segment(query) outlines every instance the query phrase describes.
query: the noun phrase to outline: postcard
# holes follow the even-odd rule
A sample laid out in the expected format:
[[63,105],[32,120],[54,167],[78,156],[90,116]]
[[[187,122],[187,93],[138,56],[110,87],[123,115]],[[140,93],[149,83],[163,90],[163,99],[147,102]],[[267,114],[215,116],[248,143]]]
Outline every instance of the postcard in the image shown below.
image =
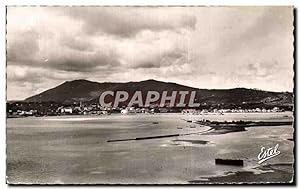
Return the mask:
[[295,157],[294,114],[294,18],[295,8],[290,6],[19,6],[6,6],[6,71],[7,75],[6,104],[7,183],[12,185],[25,184],[148,185],[256,184],[294,184]]

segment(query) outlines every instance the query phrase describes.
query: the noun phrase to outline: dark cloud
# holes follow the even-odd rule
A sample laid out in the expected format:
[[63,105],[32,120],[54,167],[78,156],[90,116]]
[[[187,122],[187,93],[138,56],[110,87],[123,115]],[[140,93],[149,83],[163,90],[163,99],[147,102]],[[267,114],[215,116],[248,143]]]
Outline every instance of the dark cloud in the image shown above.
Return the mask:
[[8,43],[7,49],[8,53],[7,59],[10,65],[25,65],[36,68],[46,68],[54,70],[68,71],[75,72],[91,72],[95,71],[99,67],[108,66],[112,68],[119,66],[120,64],[118,55],[112,51],[97,49],[89,42],[83,40],[86,38],[79,39],[76,37],[72,38],[61,35],[59,38],[53,41],[58,41],[58,43],[54,43],[56,46],[45,45],[42,50],[39,45],[39,33],[33,30],[28,31],[16,33],[15,38],[9,38]]
[[108,67],[112,68],[116,67],[120,65],[117,55],[113,54],[106,54],[102,52],[99,51],[90,53],[84,52],[70,51],[67,53],[65,53],[58,56],[54,58],[49,58],[49,60],[44,64],[48,67],[59,70],[67,71],[86,72],[91,72],[95,71],[98,67],[108,66]]
[[103,33],[110,34],[122,37],[130,37],[134,36],[139,32],[145,30],[159,31],[166,30],[176,30],[181,28],[194,29],[197,21],[196,17],[188,14],[188,12],[176,12],[174,9],[174,14],[170,9],[170,15],[162,14],[161,9],[157,8],[125,8],[117,7],[113,8],[109,7],[79,7],[71,7],[69,8],[61,8],[61,13],[65,16],[69,16],[83,23],[82,27],[85,32],[89,34],[99,34]]
[[39,49],[39,42],[38,44],[39,35],[36,31],[32,30],[26,31],[20,34],[21,33],[13,33],[13,31],[7,31],[10,32],[14,34],[11,38],[8,38],[7,43],[7,60],[13,62],[21,61],[25,62],[29,62],[32,61],[32,57],[33,57],[38,53]]

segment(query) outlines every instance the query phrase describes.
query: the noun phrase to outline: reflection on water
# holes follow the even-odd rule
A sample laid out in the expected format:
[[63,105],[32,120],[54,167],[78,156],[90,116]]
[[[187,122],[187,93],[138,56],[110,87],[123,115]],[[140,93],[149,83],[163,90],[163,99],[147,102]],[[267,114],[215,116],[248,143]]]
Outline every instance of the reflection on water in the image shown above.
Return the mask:
[[[143,137],[159,135],[180,134],[203,132],[209,129],[209,127],[203,127],[193,123],[188,123],[182,119],[191,120],[209,119],[214,120],[260,120],[285,121],[292,120],[292,113],[287,113],[246,114],[200,115],[167,114],[145,115],[122,115],[118,114],[107,116],[69,116],[34,118],[16,118],[7,120],[7,171],[8,181],[12,183],[136,183],[161,183],[165,184],[174,183],[187,183],[193,180],[198,180],[205,176],[223,175],[227,172],[258,170],[252,169],[257,166],[257,156],[262,146],[268,147],[279,144],[280,155],[267,161],[267,164],[293,163],[293,141],[287,140],[293,137],[293,126],[259,127],[248,128],[247,131],[233,133],[209,135],[197,134],[166,138],[137,141],[113,142],[108,144],[107,140]],[[217,165],[213,162],[215,158],[224,158],[243,159],[245,163],[244,167]]]

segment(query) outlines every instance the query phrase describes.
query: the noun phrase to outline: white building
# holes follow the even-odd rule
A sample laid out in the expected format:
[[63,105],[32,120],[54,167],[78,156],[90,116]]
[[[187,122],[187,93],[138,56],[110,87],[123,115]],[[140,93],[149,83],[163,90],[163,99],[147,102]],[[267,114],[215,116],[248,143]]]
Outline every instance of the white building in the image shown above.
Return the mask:
[[61,111],[61,113],[67,113],[72,114],[73,111],[72,108],[62,108]]

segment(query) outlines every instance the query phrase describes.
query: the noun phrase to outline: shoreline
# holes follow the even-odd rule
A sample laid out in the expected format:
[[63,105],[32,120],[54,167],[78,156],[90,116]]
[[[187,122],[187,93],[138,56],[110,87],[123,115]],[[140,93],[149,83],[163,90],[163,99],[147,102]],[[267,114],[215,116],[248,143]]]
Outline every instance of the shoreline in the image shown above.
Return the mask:
[[[162,113],[132,113],[124,114],[120,113],[102,114],[86,114],[88,115],[80,114],[75,114],[55,115],[49,115],[33,116],[35,115],[29,116],[31,115],[22,116],[18,115],[14,116],[9,116],[6,112],[6,119],[23,118],[36,118],[55,117],[69,117],[73,116],[77,117],[82,116],[86,116],[90,117],[97,116],[101,116],[99,117],[106,116],[125,115],[131,116],[138,115],[163,115],[173,115],[192,116],[221,116],[233,114],[236,115],[243,114],[241,115],[247,114],[251,115],[260,114],[280,114],[280,115],[285,113],[287,114],[291,113],[292,115],[290,116],[293,116],[294,112],[292,111],[285,111],[281,112],[225,112],[221,114],[219,113],[209,113],[193,114],[189,114],[176,112]],[[287,119],[288,117],[290,115],[287,115]],[[286,115],[283,116],[286,117]]]
[[255,171],[248,170],[244,171],[230,172],[225,172],[224,175],[215,176],[201,177],[199,178],[201,179],[194,180],[190,180],[189,183],[194,184],[206,184],[213,183],[222,184],[226,183],[226,184],[230,183],[234,184],[247,183],[257,184],[266,183],[291,183],[293,182],[294,172],[294,164],[292,163],[276,163],[278,164],[273,164],[261,165],[256,167],[250,168],[256,170],[260,170],[260,173],[255,173]]

